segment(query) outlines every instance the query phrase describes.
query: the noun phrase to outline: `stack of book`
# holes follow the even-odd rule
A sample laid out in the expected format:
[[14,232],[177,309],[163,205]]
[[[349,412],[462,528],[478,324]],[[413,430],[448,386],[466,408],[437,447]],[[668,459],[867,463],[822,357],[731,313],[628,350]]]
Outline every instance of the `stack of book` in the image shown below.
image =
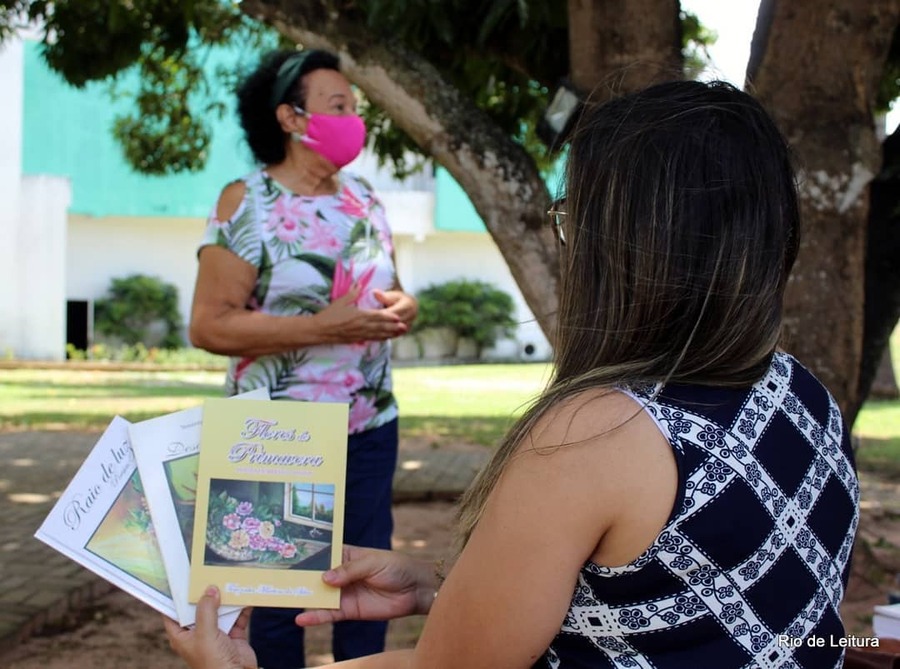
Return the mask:
[[270,401],[264,388],[229,399],[211,399],[201,406],[136,423],[115,416],[35,535],[40,540],[186,627],[195,623],[195,603],[209,584],[218,586],[223,597],[218,626],[227,632],[243,607],[250,605],[331,608],[339,606],[339,591],[321,582],[322,572],[341,563],[344,510],[348,411],[346,404]]

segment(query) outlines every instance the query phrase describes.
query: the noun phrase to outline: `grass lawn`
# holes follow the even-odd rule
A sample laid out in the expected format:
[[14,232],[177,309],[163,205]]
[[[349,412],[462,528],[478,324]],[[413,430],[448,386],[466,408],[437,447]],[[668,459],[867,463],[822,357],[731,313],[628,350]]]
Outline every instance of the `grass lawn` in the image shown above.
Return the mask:
[[35,429],[104,429],[116,413],[134,422],[197,405],[206,397],[221,395],[222,372],[149,372],[23,369],[0,371],[0,429],[18,428]]
[[[103,429],[117,413],[132,422],[201,404],[204,398],[222,396],[223,372],[152,372],[19,369],[0,371],[0,429]],[[486,445],[494,444],[528,400],[541,390],[550,368],[542,364],[521,364],[398,368],[394,373],[394,386],[401,408],[403,433],[433,440],[451,439]]]
[[[857,461],[859,468],[879,473],[900,481],[900,400],[871,400],[865,404],[858,417],[854,426],[854,434],[859,438],[860,446],[857,452]],[[900,380],[900,325],[893,331],[889,344],[896,379]]]
[[[115,414],[137,421],[200,404],[204,398],[221,396],[223,374],[219,372],[158,372],[59,370],[0,370],[0,429],[103,429]],[[549,365],[532,363],[512,365],[477,365],[397,368],[394,373],[395,390],[401,407],[401,428],[404,434],[424,438],[436,445],[448,441],[460,441],[488,446],[496,443],[514,419],[549,379]],[[854,431],[861,441],[858,457],[860,468],[900,478],[900,401],[873,401],[866,404],[857,421]]]
[[394,385],[401,412],[401,431],[406,434],[426,437],[437,443],[441,440],[455,440],[489,446],[497,443],[515,418],[523,412],[529,401],[539,393],[549,379],[550,365],[532,363],[513,365],[474,365],[431,367],[411,367],[396,369],[394,373]]
[[883,474],[900,481],[900,400],[888,401],[883,400],[867,402],[854,425],[854,434],[860,438],[860,446],[857,452],[858,466],[862,469]]

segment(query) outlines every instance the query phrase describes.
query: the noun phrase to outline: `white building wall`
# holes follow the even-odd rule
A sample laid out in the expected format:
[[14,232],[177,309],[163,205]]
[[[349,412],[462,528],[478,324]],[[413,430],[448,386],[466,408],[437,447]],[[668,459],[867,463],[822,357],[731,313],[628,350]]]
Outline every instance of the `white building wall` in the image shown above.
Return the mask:
[[108,217],[97,218],[71,214],[67,250],[66,299],[95,301],[106,295],[112,279],[138,274],[158,277],[176,286],[179,296],[179,307],[186,326],[188,321],[197,266],[196,252],[206,221],[199,218],[154,218]]
[[0,86],[3,92],[4,100],[0,107],[0,286],[0,355],[18,354],[23,341],[19,315],[22,307],[19,295],[19,266],[17,261],[21,179],[24,84],[24,49],[22,41],[15,37],[8,37],[0,46]]
[[[0,44],[0,83],[5,97],[0,109],[0,319],[0,356],[11,354],[21,358],[61,359],[65,354],[67,300],[95,301],[105,296],[112,279],[139,273],[158,277],[178,287],[180,311],[187,326],[196,272],[196,248],[206,222],[201,218],[97,217],[65,213],[72,196],[66,179],[41,175],[24,179],[21,171],[24,88],[24,45],[20,39],[11,38]],[[350,168],[370,179],[385,207],[394,232],[398,272],[405,289],[413,293],[431,284],[458,278],[487,280],[510,293],[515,300],[519,325],[515,352],[507,347],[501,354],[540,358],[549,356],[549,346],[523,300],[498,250],[488,234],[437,231],[434,227],[434,179],[429,168],[403,182],[396,181],[371,154],[363,154]],[[523,350],[530,343],[532,352],[522,356]]]
[[515,317],[518,323],[516,335],[518,350],[511,350],[508,344],[497,351],[498,357],[520,357],[524,359],[548,359],[551,352],[550,345],[521,294],[498,248],[489,235],[482,233],[436,231],[421,239],[400,237],[397,244],[398,265],[402,267],[401,279],[407,291],[414,293],[431,285],[457,279],[481,280],[490,283],[510,294],[515,303],[516,311]]
[[21,183],[21,199],[20,224],[17,240],[17,260],[19,284],[19,321],[20,334],[17,356],[24,359],[64,360],[66,352],[66,310],[65,287],[66,265],[67,212],[71,199],[70,182],[66,178],[37,175],[25,177]]
[[378,193],[379,198],[384,206],[387,218],[394,237],[401,236],[410,236],[420,241],[435,232],[433,224],[435,213],[435,197],[433,192],[425,191],[387,191]]
[[[186,325],[189,321],[196,270],[196,249],[206,221],[199,219],[141,218],[95,218],[71,214],[66,257],[66,299],[96,301],[104,296],[112,279],[138,273],[159,277],[177,287],[179,294],[179,306]],[[506,345],[501,357],[546,358],[549,354],[549,347],[491,238],[485,234],[456,232],[435,232],[432,227],[433,195],[390,193],[381,196],[389,210],[394,236],[398,273],[405,290],[414,293],[431,284],[459,278],[476,279],[490,282],[511,294],[516,304],[519,325],[515,350]],[[534,350],[529,356],[522,353],[526,344],[532,344]]]
[[[519,291],[499,251],[488,234],[438,231],[434,228],[435,208],[433,181],[428,171],[402,185],[378,167],[373,156],[363,155],[351,167],[371,181],[384,205],[393,232],[398,275],[405,290],[414,293],[432,284],[458,279],[485,280],[508,292],[514,298],[518,327],[515,341],[501,342],[494,351],[485,351],[485,357],[547,359],[551,349]],[[72,214],[69,218],[69,235],[66,251],[66,299],[95,301],[105,295],[112,279],[137,274],[156,276],[176,286],[179,294],[179,307],[186,326],[189,322],[197,264],[195,252],[206,222],[201,218],[178,218],[92,217]]]

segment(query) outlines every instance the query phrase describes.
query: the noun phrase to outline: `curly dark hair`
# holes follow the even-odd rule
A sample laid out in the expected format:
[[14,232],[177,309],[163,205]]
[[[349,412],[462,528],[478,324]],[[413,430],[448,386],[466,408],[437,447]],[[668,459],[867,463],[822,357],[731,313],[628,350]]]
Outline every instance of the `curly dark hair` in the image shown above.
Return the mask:
[[[290,50],[277,50],[263,56],[258,67],[242,81],[237,90],[237,108],[240,124],[244,131],[246,140],[256,160],[263,164],[276,164],[282,162],[286,156],[285,135],[275,115],[271,97],[281,66],[298,52]],[[307,52],[294,82],[289,85],[285,94],[279,102],[287,102],[304,107],[306,92],[301,84],[302,76],[318,69],[328,69],[339,71],[339,60],[334,54],[323,51],[313,50]]]

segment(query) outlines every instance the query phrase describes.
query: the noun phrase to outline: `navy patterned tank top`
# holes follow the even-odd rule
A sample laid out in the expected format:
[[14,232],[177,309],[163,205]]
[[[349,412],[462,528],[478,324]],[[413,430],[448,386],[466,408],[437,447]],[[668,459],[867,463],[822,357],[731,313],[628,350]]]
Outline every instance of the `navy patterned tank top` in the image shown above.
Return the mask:
[[820,669],[842,666],[844,629],[838,612],[847,582],[850,556],[858,520],[859,489],[847,432],[835,400],[807,370],[788,354],[776,353],[765,377],[749,389],[727,389],[673,384],[628,390],[653,418],[675,452],[679,477],[678,494],[671,518],[649,548],[631,564],[613,568],[584,564],[562,629],[536,667],[543,669],[619,668],[688,669]]

